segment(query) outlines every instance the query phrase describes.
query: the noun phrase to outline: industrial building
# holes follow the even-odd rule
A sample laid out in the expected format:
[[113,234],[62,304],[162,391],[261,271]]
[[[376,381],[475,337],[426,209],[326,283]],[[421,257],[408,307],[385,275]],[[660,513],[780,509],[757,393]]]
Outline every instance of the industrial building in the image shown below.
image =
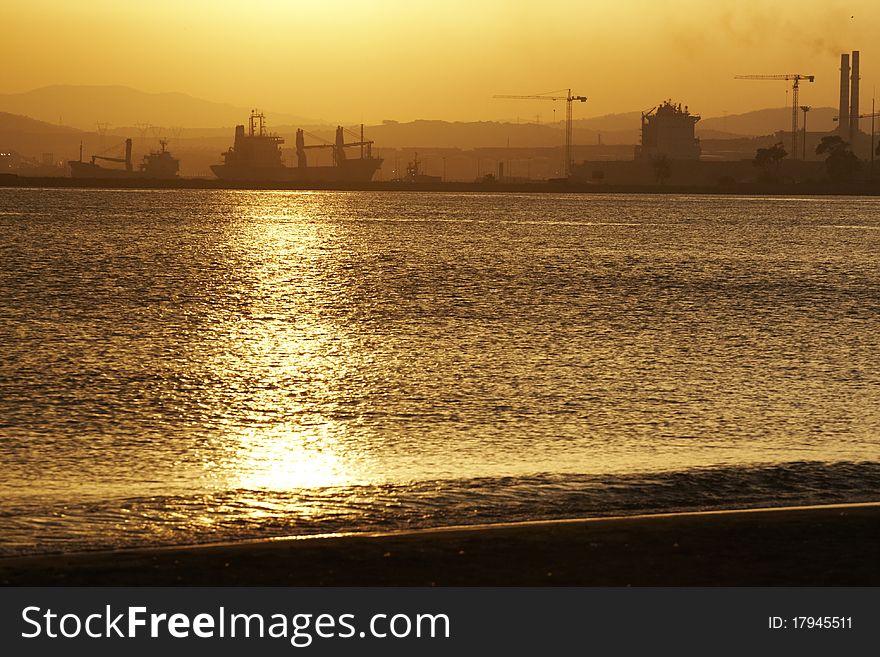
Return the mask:
[[695,135],[695,125],[702,117],[690,114],[687,105],[683,110],[681,104],[676,105],[668,100],[641,115],[641,144],[635,147],[635,160],[653,160],[660,157],[676,160],[698,160],[701,153],[699,140]]
[[[754,163],[754,151],[744,152],[738,158],[711,153],[703,156],[701,142],[695,135],[695,127],[702,117],[690,113],[688,107],[667,101],[641,115],[641,143],[635,147],[634,161],[584,161],[572,167],[572,176],[576,181],[610,185],[649,185],[653,184],[719,186],[756,181],[761,173]],[[742,79],[783,80],[793,82],[792,111],[794,129],[751,139],[751,147],[767,147],[782,141],[791,151],[773,173],[780,181],[821,181],[827,178],[824,156],[815,155],[815,147],[828,132],[806,132],[807,112],[812,108],[799,105],[796,93],[800,80],[813,81],[814,75],[782,74],[778,75],[745,75],[736,77]],[[858,50],[840,56],[839,124],[834,132],[847,142],[858,157],[873,162],[877,141],[874,128],[880,113],[860,113],[860,54]],[[861,131],[860,121],[871,119],[871,131]],[[662,180],[657,166],[658,158],[665,158]],[[798,129],[798,112],[803,112],[803,129]]]

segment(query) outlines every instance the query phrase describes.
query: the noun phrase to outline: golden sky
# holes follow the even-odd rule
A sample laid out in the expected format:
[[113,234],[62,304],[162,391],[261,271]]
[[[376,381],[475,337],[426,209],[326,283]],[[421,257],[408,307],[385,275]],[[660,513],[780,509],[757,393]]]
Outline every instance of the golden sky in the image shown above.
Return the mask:
[[5,62],[1,92],[17,92],[52,84],[121,84],[152,92],[179,91],[203,98],[334,121],[411,120],[417,118],[469,120],[542,116],[549,121],[553,108],[550,103],[496,100],[492,94],[532,94],[567,88],[590,99],[576,110],[579,117],[645,109],[670,96],[706,117],[786,104],[786,82],[734,81],[738,73],[800,73],[817,75],[817,82],[802,89],[802,104],[837,106],[839,53],[860,48],[862,60],[862,111],[870,111],[872,89],[880,85],[880,1],[872,0],[723,0],[710,4],[701,0],[246,0],[28,0],[2,3],[0,57]]

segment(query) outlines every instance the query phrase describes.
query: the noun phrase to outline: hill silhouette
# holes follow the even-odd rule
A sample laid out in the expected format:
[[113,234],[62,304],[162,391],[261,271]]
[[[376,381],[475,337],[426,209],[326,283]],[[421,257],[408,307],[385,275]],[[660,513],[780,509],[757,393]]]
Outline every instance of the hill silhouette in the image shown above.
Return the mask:
[[[697,125],[699,131],[714,130],[740,136],[756,136],[772,134],[781,130],[790,131],[791,125],[791,107],[786,107],[763,109],[720,117],[703,118]],[[838,125],[831,119],[838,114],[838,110],[831,107],[815,107],[808,114],[808,130],[812,132],[831,131]],[[801,113],[798,121],[803,128],[803,116]]]
[[[0,94],[0,111],[23,115],[54,124],[61,123],[87,130],[94,130],[97,122],[108,123],[112,126],[144,124],[152,124],[169,126],[208,127],[232,126],[245,121],[251,109],[196,98],[180,92],[148,93],[124,86],[91,86],[55,85],[15,94]],[[275,123],[321,123],[316,120],[289,114],[273,113]]]
[[[178,92],[148,93],[125,86],[95,86],[55,85],[16,94],[0,94],[0,112],[26,116],[57,127],[61,124],[87,131],[95,131],[97,123],[108,123],[112,132],[122,130],[134,134],[143,125],[163,126],[164,134],[168,134],[170,125],[190,131],[201,129],[203,137],[222,137],[220,130],[245,122],[251,109],[230,104],[209,101]],[[458,122],[438,120],[417,120],[405,122],[389,121],[370,127],[370,137],[378,142],[397,147],[434,146],[462,147],[545,146],[559,143],[564,128],[562,120],[543,123],[517,120]],[[766,135],[789,129],[791,118],[790,107],[764,109],[718,117],[705,117],[696,125],[699,136],[718,139]],[[640,111],[629,111],[574,119],[574,141],[585,144],[634,144],[639,142]],[[297,127],[323,128],[331,124],[327,121],[265,109],[270,129],[293,134]],[[831,119],[838,112],[832,107],[816,107],[808,115],[808,126],[811,131],[832,131],[836,125]],[[33,132],[36,127],[27,128],[22,124],[21,130]]]
[[28,116],[4,112],[0,111],[0,134],[15,133],[19,133],[49,135],[79,133],[81,130],[67,126],[50,123],[34,119]]
[[[704,116],[696,126],[696,133],[703,138],[721,139],[769,135],[781,130],[789,131],[791,123],[791,107],[781,107],[779,108],[768,108],[718,117]],[[641,112],[627,112],[574,120],[575,130],[602,132],[603,136],[608,135],[610,144],[616,132],[633,134],[636,144],[640,127]],[[808,130],[816,132],[833,130],[837,124],[831,120],[837,114],[837,109],[830,107],[815,107],[808,114]]]

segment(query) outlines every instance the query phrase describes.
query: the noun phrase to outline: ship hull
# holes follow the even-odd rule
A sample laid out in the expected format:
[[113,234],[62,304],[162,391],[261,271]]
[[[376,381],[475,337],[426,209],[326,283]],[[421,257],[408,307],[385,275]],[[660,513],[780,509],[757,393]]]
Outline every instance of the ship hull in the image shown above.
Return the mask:
[[153,172],[146,172],[141,170],[135,171],[129,171],[125,169],[117,169],[105,168],[89,162],[77,161],[67,161],[71,171],[71,177],[82,179],[172,179],[177,177],[176,172],[172,173],[161,174]]
[[381,166],[382,158],[349,159],[337,166],[294,167],[280,166],[265,167],[221,164],[211,166],[212,171],[221,180],[259,182],[369,182]]
[[123,169],[113,169],[105,168],[89,162],[73,161],[69,161],[68,164],[71,170],[71,176],[75,178],[102,179],[110,179],[133,178],[139,177],[138,172],[130,171]]

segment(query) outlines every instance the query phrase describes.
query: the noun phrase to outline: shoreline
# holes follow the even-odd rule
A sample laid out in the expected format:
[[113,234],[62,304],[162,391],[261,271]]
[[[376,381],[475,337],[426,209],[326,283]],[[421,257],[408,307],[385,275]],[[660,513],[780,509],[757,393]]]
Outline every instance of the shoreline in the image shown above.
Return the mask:
[[880,502],[675,513],[440,527],[398,532],[290,536],[233,542],[10,557],[0,559],[0,584],[16,586],[43,585],[360,586],[818,586],[880,586]]
[[165,189],[275,191],[355,191],[378,192],[431,192],[558,193],[594,194],[599,195],[630,194],[674,195],[678,194],[744,196],[880,196],[880,184],[866,182],[836,185],[831,183],[797,183],[777,184],[739,183],[713,186],[697,185],[598,184],[574,181],[558,180],[527,182],[459,182],[415,183],[384,181],[358,183],[332,182],[327,183],[230,181],[209,178],[143,179],[88,179],[64,177],[27,177],[14,174],[0,174],[0,188],[161,190]]

